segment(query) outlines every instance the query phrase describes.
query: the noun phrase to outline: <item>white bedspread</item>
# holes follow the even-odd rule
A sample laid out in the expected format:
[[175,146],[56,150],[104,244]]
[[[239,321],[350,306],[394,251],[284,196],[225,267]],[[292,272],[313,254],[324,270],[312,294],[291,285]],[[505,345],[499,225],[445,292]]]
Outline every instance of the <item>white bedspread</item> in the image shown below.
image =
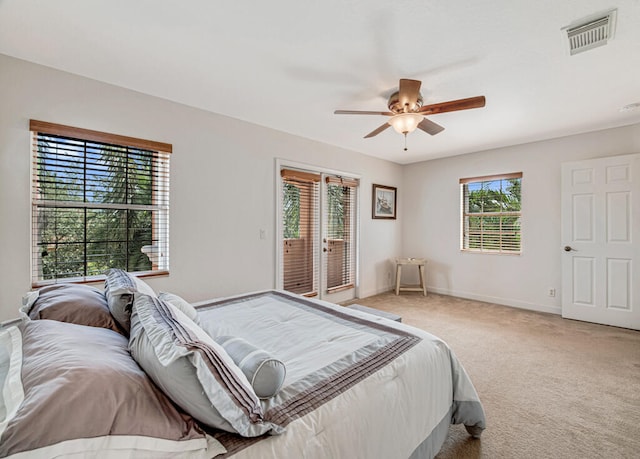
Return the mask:
[[[274,398],[264,401],[265,412],[286,420],[286,432],[282,435],[247,441],[227,434],[218,437],[233,458],[375,458],[409,458],[419,449],[421,457],[434,457],[444,440],[450,422],[464,423],[472,435],[479,436],[485,425],[484,412],[476,392],[468,376],[448,346],[440,339],[424,331],[393,321],[328,303],[304,298],[283,292],[269,291],[201,303],[197,306],[201,325],[212,336],[240,336],[286,363],[287,375],[282,391]],[[302,401],[310,405],[302,409]]]

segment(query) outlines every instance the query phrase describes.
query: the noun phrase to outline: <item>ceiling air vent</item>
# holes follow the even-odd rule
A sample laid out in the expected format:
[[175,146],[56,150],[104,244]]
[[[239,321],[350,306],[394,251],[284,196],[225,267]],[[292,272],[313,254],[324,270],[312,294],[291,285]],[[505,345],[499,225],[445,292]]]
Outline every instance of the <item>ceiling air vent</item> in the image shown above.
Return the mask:
[[569,46],[570,54],[572,55],[592,49],[607,44],[608,40],[613,37],[615,22],[615,16],[616,10],[612,10],[604,16],[600,16],[595,19],[591,19],[586,22],[581,23],[577,25],[572,25],[565,28],[569,42]]

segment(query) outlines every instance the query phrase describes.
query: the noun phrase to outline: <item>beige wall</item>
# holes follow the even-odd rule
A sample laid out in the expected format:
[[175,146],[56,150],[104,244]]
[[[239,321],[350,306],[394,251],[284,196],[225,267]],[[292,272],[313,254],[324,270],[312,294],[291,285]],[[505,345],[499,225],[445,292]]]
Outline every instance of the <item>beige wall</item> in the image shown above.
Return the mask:
[[[16,317],[21,297],[30,287],[30,159],[29,118],[165,142],[173,144],[171,185],[170,238],[171,276],[150,279],[150,284],[157,290],[173,291],[192,301],[275,287],[275,170],[277,158],[361,175],[361,297],[389,289],[390,259],[400,253],[401,221],[375,221],[370,218],[371,185],[376,182],[400,187],[403,168],[396,164],[207,112],[12,58],[0,54],[0,255],[0,320]],[[265,230],[265,239],[260,239],[260,229]]]
[[[402,201],[403,207],[403,256],[425,257],[429,259],[427,279],[428,289],[436,292],[531,309],[559,313],[561,306],[561,258],[562,254],[561,227],[561,162],[640,152],[640,125],[600,131],[414,164],[404,168]],[[460,201],[459,178],[481,176],[509,172],[523,172],[522,187],[522,252],[521,256],[464,253],[459,250],[460,230]],[[548,297],[549,288],[556,289],[556,297]]]
[[[560,219],[560,163],[567,161],[640,152],[640,125],[619,128],[402,166],[291,135],[0,55],[0,280],[0,320],[16,317],[22,294],[30,289],[30,153],[28,121],[34,119],[173,143],[171,190],[171,275],[148,281],[155,289],[175,292],[192,301],[275,287],[275,158],[361,175],[361,222],[360,297],[367,296],[390,289],[393,268],[390,259],[396,256],[428,257],[427,284],[432,291],[556,313],[560,311],[561,260]],[[459,178],[515,171],[523,171],[523,252],[521,256],[479,255],[459,252]],[[372,182],[398,187],[399,206],[397,222],[370,219],[371,188]],[[547,297],[549,287],[557,290],[556,298]],[[261,228],[267,233],[265,239],[260,239]]]

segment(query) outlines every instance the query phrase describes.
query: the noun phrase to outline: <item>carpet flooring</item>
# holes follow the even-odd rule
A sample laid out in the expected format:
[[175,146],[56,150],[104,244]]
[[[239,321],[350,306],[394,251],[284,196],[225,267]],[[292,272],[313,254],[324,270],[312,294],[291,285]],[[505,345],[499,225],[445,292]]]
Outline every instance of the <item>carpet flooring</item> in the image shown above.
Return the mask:
[[403,293],[398,296],[391,292],[356,300],[360,304],[401,315],[403,323],[426,330],[447,342],[470,375],[485,409],[488,427],[479,440],[471,439],[461,425],[451,426],[448,438],[436,459],[492,458],[640,458],[640,332],[564,319],[557,315],[541,313],[429,293],[427,297],[412,293]]

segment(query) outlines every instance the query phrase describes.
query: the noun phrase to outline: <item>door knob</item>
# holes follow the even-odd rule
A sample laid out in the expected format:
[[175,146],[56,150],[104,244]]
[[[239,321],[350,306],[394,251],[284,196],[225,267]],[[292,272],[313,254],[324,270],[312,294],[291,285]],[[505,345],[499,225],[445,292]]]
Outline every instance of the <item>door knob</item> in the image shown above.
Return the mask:
[[564,251],[569,252],[573,250],[571,246],[565,246],[564,249]]

